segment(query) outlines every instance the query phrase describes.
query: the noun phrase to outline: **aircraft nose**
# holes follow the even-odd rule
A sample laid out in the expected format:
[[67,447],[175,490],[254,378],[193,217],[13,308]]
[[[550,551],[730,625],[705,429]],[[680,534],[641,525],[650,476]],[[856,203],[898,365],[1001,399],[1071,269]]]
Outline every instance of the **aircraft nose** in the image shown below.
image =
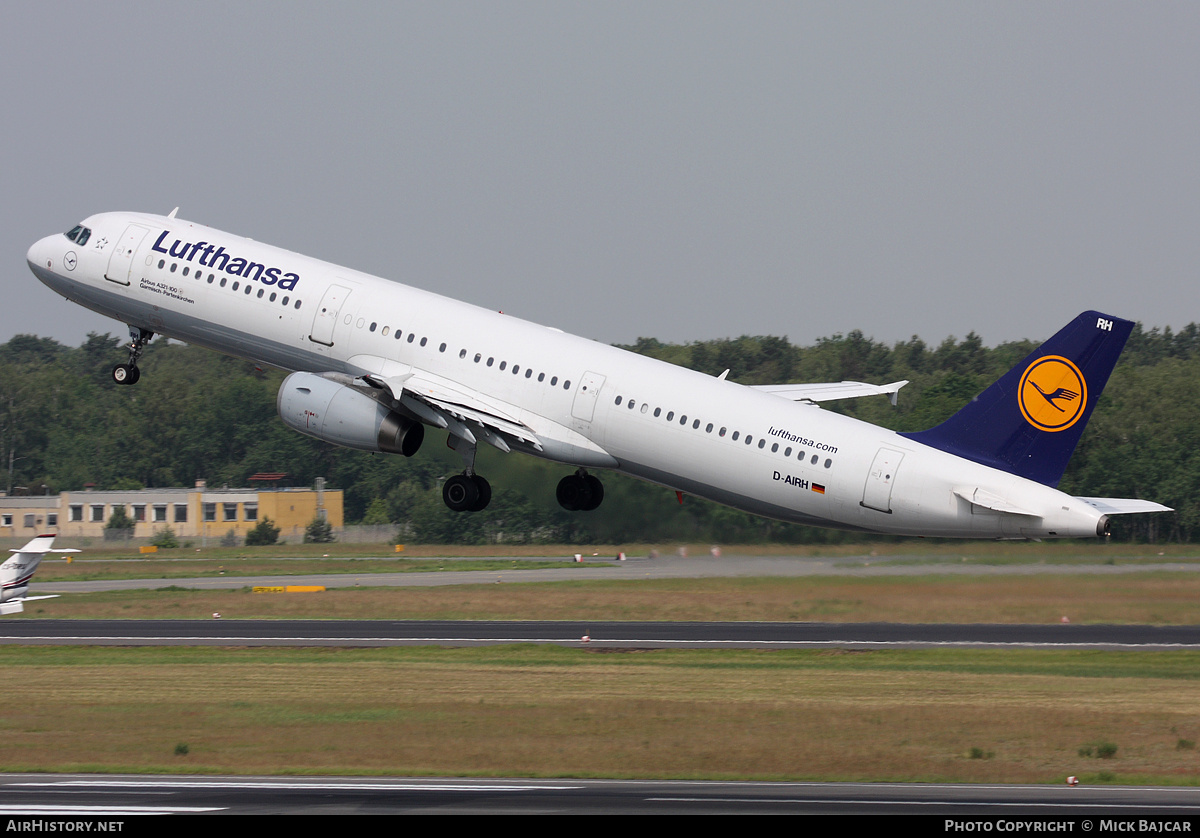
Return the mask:
[[40,268],[47,269],[51,268],[53,261],[49,244],[53,236],[43,238],[35,242],[29,249],[27,253],[27,263],[32,268]]

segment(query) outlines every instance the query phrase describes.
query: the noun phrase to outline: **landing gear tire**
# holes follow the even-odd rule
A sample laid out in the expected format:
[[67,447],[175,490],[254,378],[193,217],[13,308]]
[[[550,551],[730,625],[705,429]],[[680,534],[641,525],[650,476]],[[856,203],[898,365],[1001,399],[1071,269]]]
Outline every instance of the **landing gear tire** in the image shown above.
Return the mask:
[[569,511],[590,511],[596,509],[602,501],[604,493],[602,484],[595,476],[576,473],[563,478],[559,483],[556,490],[556,497],[561,507]]
[[445,503],[453,512],[472,511],[480,499],[480,487],[469,475],[461,474],[447,479],[443,486],[443,498]]
[[487,507],[491,500],[492,492],[490,484],[486,479],[477,474],[470,476],[478,491],[478,497],[474,505],[470,506],[470,511],[475,512],[481,511]]
[[138,367],[134,365],[124,364],[117,364],[112,370],[111,375],[114,382],[119,385],[134,385],[140,378],[140,371]]
[[602,483],[598,478],[593,475],[587,475],[585,479],[591,493],[591,498],[589,505],[582,507],[582,511],[591,511],[597,508],[603,500],[604,494],[604,488]]

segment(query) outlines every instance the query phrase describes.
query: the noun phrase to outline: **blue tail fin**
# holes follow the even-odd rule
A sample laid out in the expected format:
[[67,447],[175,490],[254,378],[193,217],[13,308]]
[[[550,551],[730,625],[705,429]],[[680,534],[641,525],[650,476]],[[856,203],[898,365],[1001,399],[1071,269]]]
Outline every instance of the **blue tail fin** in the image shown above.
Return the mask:
[[935,448],[1050,486],[1057,486],[1094,407],[1116,363],[1134,323],[1091,311],[1081,314],[951,418],[929,430],[901,435]]

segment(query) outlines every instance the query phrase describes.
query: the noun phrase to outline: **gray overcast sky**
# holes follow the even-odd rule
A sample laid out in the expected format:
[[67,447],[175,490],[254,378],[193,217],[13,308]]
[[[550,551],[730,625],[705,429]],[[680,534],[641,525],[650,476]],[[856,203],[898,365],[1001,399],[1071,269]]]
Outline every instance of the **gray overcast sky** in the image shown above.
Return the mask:
[[856,328],[887,343],[917,334],[929,342],[975,330],[988,342],[1046,337],[1086,307],[1175,329],[1200,318],[1200,7],[1193,3],[707,3],[701,2],[73,3],[9,1],[0,30],[2,134],[0,252],[7,295],[0,311],[0,340],[31,331],[77,346],[89,330],[124,332],[124,327],[57,298],[30,275],[23,258],[30,243],[102,210],[168,212],[179,204],[182,217],[611,343],[647,336],[678,342],[748,334],[788,335],[797,344]]

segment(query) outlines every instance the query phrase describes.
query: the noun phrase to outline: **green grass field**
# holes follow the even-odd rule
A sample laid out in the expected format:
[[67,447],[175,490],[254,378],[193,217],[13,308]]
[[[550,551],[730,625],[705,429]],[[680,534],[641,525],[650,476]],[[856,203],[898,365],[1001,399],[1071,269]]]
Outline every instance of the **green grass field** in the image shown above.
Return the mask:
[[1058,782],[1071,773],[1087,781],[1189,783],[1196,780],[1200,731],[1200,654],[1009,651],[756,652],[654,651],[616,653],[517,646],[479,649],[126,649],[0,648],[0,698],[7,709],[0,721],[0,764],[7,771],[58,771],[573,776],[1003,782]]

